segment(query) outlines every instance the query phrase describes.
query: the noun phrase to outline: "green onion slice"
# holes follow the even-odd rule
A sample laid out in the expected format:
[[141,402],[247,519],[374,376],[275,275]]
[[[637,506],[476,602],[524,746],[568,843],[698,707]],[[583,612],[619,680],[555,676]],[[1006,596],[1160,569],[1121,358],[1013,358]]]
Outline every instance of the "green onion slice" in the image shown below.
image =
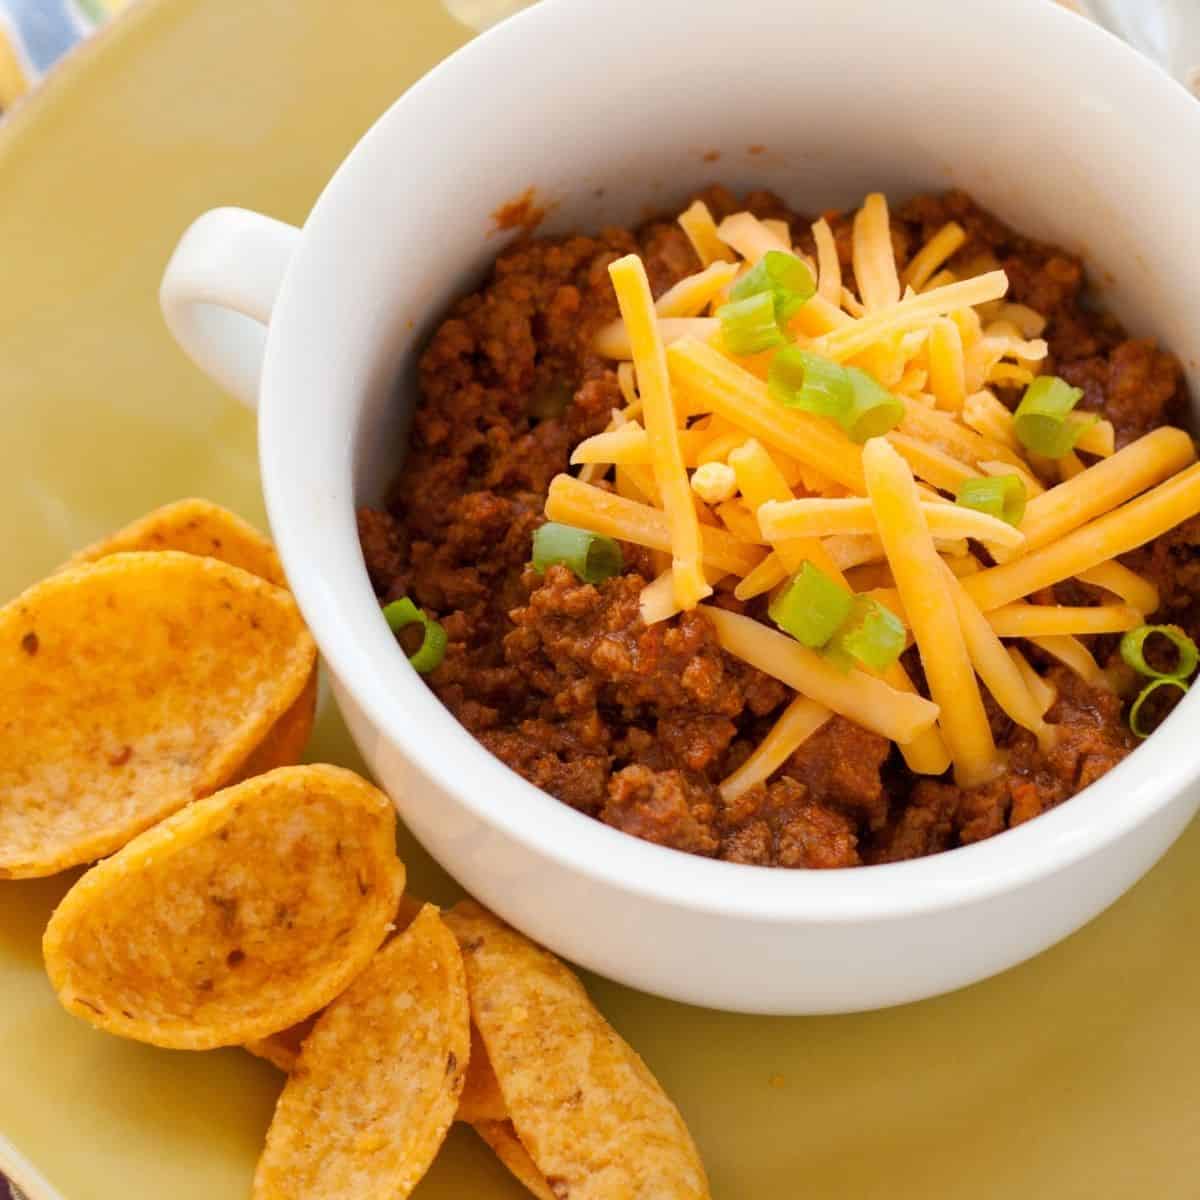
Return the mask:
[[771,291],[758,293],[723,305],[716,311],[721,323],[722,338],[727,351],[736,356],[753,355],[785,344],[788,340],[777,319],[775,297]]
[[394,634],[411,625],[420,624],[423,628],[423,637],[420,647],[408,656],[410,664],[421,674],[428,674],[438,667],[444,659],[447,643],[447,635],[442,625],[428,617],[406,596],[385,606],[382,611],[390,629]]
[[850,367],[845,369],[853,390],[853,401],[848,415],[842,422],[850,439],[861,444],[874,437],[883,435],[897,425],[904,416],[905,409],[903,401],[891,393],[866,372],[858,368]]
[[872,598],[865,596],[855,596],[851,613],[843,628],[836,633],[829,648],[838,657],[845,655],[871,669],[882,670],[893,664],[904,650],[907,639],[905,625],[889,608]]
[[1132,705],[1128,719],[1131,731],[1139,738],[1144,739],[1158,726],[1146,728],[1141,719],[1143,706],[1153,693],[1164,687],[1176,688],[1185,695],[1188,690],[1188,685],[1178,678],[1156,678],[1147,684],[1142,690]]
[[[1120,644],[1120,653],[1125,662],[1137,672],[1152,679],[1181,681],[1189,678],[1200,663],[1200,651],[1193,640],[1177,625],[1153,625],[1145,624],[1123,634]],[[1148,664],[1144,654],[1146,640],[1153,635],[1161,636],[1171,643],[1177,654],[1177,660],[1174,670],[1161,671]]]
[[811,563],[805,562],[787,585],[776,594],[769,607],[769,615],[778,626],[802,644],[813,649],[823,647],[843,624],[852,610],[853,598],[839,584]]
[[1017,437],[1024,446],[1034,452],[1053,459],[1062,457],[1072,450],[1079,438],[1098,418],[1093,416],[1091,420],[1070,421],[1066,419],[1083,395],[1082,390],[1071,386],[1057,376],[1038,376],[1028,387],[1014,415],[1014,429]]
[[845,419],[851,410],[854,400],[853,386],[845,370],[841,365],[805,350],[786,346],[772,357],[768,370],[768,390],[771,397],[782,405],[841,421]]
[[535,569],[542,574],[549,566],[561,564],[573,571],[577,577],[589,584],[598,584],[620,573],[623,567],[623,557],[619,546],[612,538],[560,523],[547,522],[534,532],[532,561]]
[[778,402],[784,405],[836,420],[853,440],[859,443],[888,432],[902,419],[905,411],[903,401],[888,391],[866,372],[854,367],[846,367],[807,351],[795,348],[785,348],[773,356],[768,371],[768,392]]
[[1026,505],[1026,488],[1019,476],[1012,474],[983,478],[972,478],[964,480],[957,489],[956,500],[959,505],[989,514],[1017,526],[1023,517]]
[[738,301],[767,292],[774,296],[774,311],[778,323],[785,325],[816,292],[816,283],[807,265],[798,256],[785,252],[772,250],[767,252],[756,265],[734,284],[730,291],[731,301]]

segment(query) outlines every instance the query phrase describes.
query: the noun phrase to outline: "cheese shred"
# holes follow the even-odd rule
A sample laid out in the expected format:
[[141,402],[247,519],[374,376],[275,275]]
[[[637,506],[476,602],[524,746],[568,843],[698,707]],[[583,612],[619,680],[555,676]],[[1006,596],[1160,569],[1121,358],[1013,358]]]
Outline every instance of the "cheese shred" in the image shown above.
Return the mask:
[[701,570],[702,557],[699,525],[677,435],[679,424],[671,389],[664,347],[659,335],[651,291],[643,263],[637,255],[629,255],[610,264],[609,271],[631,344],[632,356],[639,382],[647,437],[650,443],[655,479],[669,525],[675,597],[682,610],[692,609],[712,591]]
[[[1019,647],[1053,659],[1095,687],[1114,687],[1082,639],[1119,635],[1143,624],[1160,607],[1158,588],[1118,559],[1200,512],[1200,466],[1193,441],[1182,429],[1160,427],[1118,450],[1113,423],[1079,411],[1064,416],[1077,435],[1072,449],[1055,460],[1034,454],[1017,435],[1011,392],[1003,402],[991,386],[1025,387],[1051,362],[1044,314],[1007,299],[1008,277],[991,253],[961,259],[968,232],[953,220],[939,228],[906,263],[898,261],[886,198],[872,192],[851,219],[824,216],[811,225],[812,256],[793,246],[789,224],[742,211],[717,220],[701,200],[677,218],[701,266],[654,299],[642,259],[629,254],[608,266],[620,316],[589,335],[594,353],[614,366],[616,407],[601,431],[576,443],[570,460],[579,477],[562,473],[550,483],[547,518],[648,549],[654,577],[641,591],[638,611],[647,627],[696,608],[710,622],[723,650],[786,684],[795,694],[760,742],[718,787],[727,804],[765,782],[836,714],[895,742],[913,773],[935,777],[950,769],[964,788],[987,782],[1004,766],[984,706],[983,688],[1006,715],[1049,749],[1057,732],[1046,719],[1059,692]],[[704,600],[718,587],[742,603],[769,596],[809,564],[846,592],[886,606],[905,624],[922,663],[924,697],[897,658],[881,670],[851,667],[760,620]],[[738,316],[721,310],[749,272],[754,290],[775,289],[775,327],[768,312],[740,358],[727,353],[721,330]],[[888,412],[887,432],[860,443],[861,415],[836,407],[838,379],[853,381],[855,402]],[[797,256],[813,273],[813,296],[799,271],[785,288],[761,260],[771,250]],[[996,515],[984,479],[1016,475],[1025,505]],[[1041,593],[1068,579],[1097,590],[1093,603],[1060,606]],[[798,356],[797,349],[847,368],[845,376]],[[848,234],[852,272],[844,270],[837,241]]]
[[939,706],[941,730],[954,763],[956,778],[963,787],[985,782],[998,768],[996,749],[954,602],[924,515],[910,468],[886,440],[876,438],[867,443],[863,457],[867,485],[889,564],[911,624],[934,702]]

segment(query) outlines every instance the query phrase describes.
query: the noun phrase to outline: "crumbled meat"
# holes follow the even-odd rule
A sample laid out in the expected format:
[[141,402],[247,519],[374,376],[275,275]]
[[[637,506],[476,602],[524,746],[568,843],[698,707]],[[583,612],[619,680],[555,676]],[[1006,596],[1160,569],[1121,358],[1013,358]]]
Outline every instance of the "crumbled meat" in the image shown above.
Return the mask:
[[613,827],[658,844],[693,853],[712,856],[720,845],[713,832],[715,809],[712,786],[676,769],[657,771],[641,765],[630,765],[617,772],[609,781],[607,800],[600,815],[602,820]]
[[815,801],[804,784],[786,775],[771,784],[759,784],[728,806],[723,815],[724,837],[720,855],[730,861],[795,868],[830,868],[860,865],[854,819],[832,806]]
[[875,862],[899,861],[941,852],[953,845],[954,819],[959,799],[959,790],[952,785],[924,778],[915,785],[907,803],[900,809],[896,819],[875,842],[868,855],[868,861]]
[[810,793],[828,802],[854,811],[868,829],[880,829],[886,821],[888,804],[881,777],[881,771],[890,751],[890,742],[844,718],[835,716],[793,753],[786,766],[786,773],[806,785]]
[[581,811],[595,816],[603,802],[611,763],[602,736],[593,742],[567,727],[540,720],[526,720],[514,729],[488,731],[480,734],[480,740],[489,750],[532,783]]
[[1107,355],[1064,361],[1060,359],[1056,370],[1068,382],[1083,389],[1085,395],[1079,407],[1102,413],[1115,425],[1119,447],[1163,424],[1181,420],[1182,374],[1178,361],[1171,355],[1159,349],[1151,338],[1119,342]]

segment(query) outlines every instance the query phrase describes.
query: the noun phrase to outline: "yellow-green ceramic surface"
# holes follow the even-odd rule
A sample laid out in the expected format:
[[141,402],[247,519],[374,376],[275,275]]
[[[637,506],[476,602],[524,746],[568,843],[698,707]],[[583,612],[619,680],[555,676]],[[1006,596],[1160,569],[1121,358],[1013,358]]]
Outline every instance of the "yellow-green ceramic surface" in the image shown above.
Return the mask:
[[[144,0],[0,130],[0,591],[9,596],[96,536],[163,501],[201,493],[261,521],[251,417],[219,394],[172,347],[156,312],[156,285],[174,239],[192,217],[215,204],[239,203],[299,222],[337,161],[388,102],[467,35],[429,0]],[[1140,887],[1087,930],[1029,965],[951,997],[884,1013],[831,1019],[751,1019],[687,1009],[592,980],[597,1002],[650,1062],[686,1114],[710,1169],[715,1197],[754,1200],[1018,1200],[1190,1200],[1200,1194],[1200,952],[1200,828],[1193,829]],[[150,1049],[98,1035],[58,1009],[40,968],[39,934],[67,880],[0,885],[0,1130],[68,1200],[221,1200],[244,1196],[280,1080],[271,1068],[235,1050],[201,1055]],[[515,1197],[521,1194],[468,1131],[456,1130],[417,1200]],[[405,847],[413,888],[447,901],[454,888],[409,842]],[[337,718],[324,715],[311,754],[358,764]]]

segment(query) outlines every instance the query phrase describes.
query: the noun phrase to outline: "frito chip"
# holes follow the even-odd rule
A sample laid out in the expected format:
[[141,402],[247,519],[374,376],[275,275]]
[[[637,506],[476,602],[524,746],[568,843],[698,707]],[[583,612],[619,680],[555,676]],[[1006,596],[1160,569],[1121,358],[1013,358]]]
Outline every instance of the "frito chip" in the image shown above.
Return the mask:
[[287,1028],[264,1038],[251,1040],[245,1043],[245,1049],[252,1054],[269,1062],[285,1073],[290,1074],[296,1067],[304,1040],[308,1037],[323,1011],[322,1010]]
[[291,1026],[335,998],[364,967],[386,935],[403,888],[404,870],[395,853],[395,812],[388,798],[354,773],[327,765],[282,768],[197,801],[149,830],[79,878],[52,916],[42,946],[51,983],[67,1010],[108,1032],[162,1046],[196,1050],[241,1043]]
[[[128,552],[175,551],[214,558],[252,573],[280,587],[288,586],[277,552],[270,540],[236,514],[207,500],[192,497],[156,509],[104,539],[77,552],[61,570],[94,562],[114,554]],[[238,775],[241,779],[300,761],[311,732],[317,699],[317,674],[314,666],[310,681],[291,709],[282,715]]]
[[316,660],[315,646],[289,593],[237,568],[212,559],[174,552],[120,554],[44,579],[0,610],[0,878],[47,875],[110,854],[153,823],[233,780],[281,717],[295,705],[309,683]]
[[282,766],[294,765],[300,761],[310,738],[315,718],[318,689],[318,670],[315,663],[303,690],[291,707],[279,717],[266,736],[245,761],[236,776],[237,780],[247,779]]
[[501,1162],[520,1183],[539,1200],[561,1200],[570,1193],[563,1192],[556,1196],[519,1139],[511,1122],[507,1120],[488,1120],[474,1123],[475,1130],[490,1147]]
[[[271,1063],[283,1072],[288,1073],[295,1069],[303,1043],[322,1013],[317,1011],[296,1024],[264,1038],[252,1040],[246,1043],[244,1048],[250,1053]],[[405,894],[400,899],[388,936],[392,937],[406,929],[413,921],[423,906],[423,902]],[[475,1042],[472,1038],[472,1063],[469,1070],[473,1069]],[[490,1071],[484,1057],[484,1069]]]
[[65,569],[99,560],[115,553],[168,550],[215,558],[252,573],[278,586],[288,586],[280,561],[271,541],[239,516],[207,500],[193,498],[178,501],[156,509],[109,536],[77,552],[65,565]]
[[406,931],[383,948],[351,986],[328,1007],[303,1045],[300,1058],[279,1099],[254,1180],[253,1198],[264,1200],[404,1200],[428,1170],[453,1120],[469,1055],[469,1017],[462,958],[455,940],[433,907],[428,905]]
[[484,1122],[503,1122],[508,1120],[507,1108],[478,1030],[472,1024],[470,1058],[455,1120],[474,1125]]
[[640,1058],[595,1009],[577,978],[556,958],[513,930],[470,900],[445,915],[463,950],[473,1019],[477,1025],[517,1135],[555,1196],[583,1200],[707,1198],[709,1192],[703,1165],[680,1114]]

